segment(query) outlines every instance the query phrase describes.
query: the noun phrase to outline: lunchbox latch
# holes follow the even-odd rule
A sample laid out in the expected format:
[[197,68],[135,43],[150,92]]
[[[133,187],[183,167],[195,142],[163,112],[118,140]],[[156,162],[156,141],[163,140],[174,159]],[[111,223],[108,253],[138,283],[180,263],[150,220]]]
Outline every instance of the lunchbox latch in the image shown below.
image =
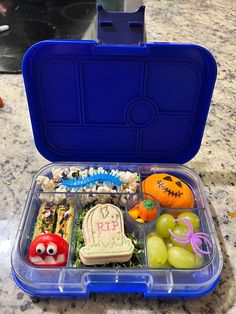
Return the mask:
[[134,12],[110,12],[105,10],[101,5],[97,5],[97,36],[99,45],[135,45],[142,46],[145,42],[144,21],[145,5],[140,6],[138,10]]

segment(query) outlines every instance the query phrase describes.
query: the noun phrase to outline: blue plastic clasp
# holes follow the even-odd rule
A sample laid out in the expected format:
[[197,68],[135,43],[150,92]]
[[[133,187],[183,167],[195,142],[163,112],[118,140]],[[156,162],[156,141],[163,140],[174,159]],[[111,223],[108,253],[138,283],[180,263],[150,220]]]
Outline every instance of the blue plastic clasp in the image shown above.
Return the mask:
[[145,5],[140,6],[138,10],[134,12],[110,12],[105,10],[101,5],[97,5],[97,32],[98,44],[105,45],[143,45],[145,42],[144,21]]

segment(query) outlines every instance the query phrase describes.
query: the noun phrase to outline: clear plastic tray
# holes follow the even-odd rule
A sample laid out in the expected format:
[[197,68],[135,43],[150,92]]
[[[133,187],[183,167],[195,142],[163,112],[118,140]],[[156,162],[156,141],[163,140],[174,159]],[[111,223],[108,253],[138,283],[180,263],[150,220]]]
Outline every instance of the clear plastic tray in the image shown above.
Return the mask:
[[[84,168],[101,166],[106,169],[112,169],[127,170],[139,173],[141,181],[150,174],[162,172],[172,174],[180,178],[190,186],[194,194],[195,200],[195,207],[190,210],[200,217],[200,227],[201,231],[209,234],[213,245],[209,256],[206,255],[203,266],[197,269],[155,268],[149,268],[147,263],[146,238],[146,233],[154,230],[156,220],[151,223],[133,225],[127,214],[128,202],[123,207],[125,218],[125,227],[136,234],[140,238],[143,247],[142,262],[144,266],[140,268],[110,267],[73,267],[75,250],[73,246],[77,224],[76,224],[80,211],[85,205],[84,201],[86,193],[74,192],[69,195],[75,199],[75,212],[69,253],[66,267],[35,267],[29,263],[26,257],[31,240],[33,229],[41,202],[41,198],[48,193],[42,193],[36,183],[36,178],[40,175],[50,176],[52,167],[64,168],[74,166],[74,163],[53,163],[41,169],[36,175],[32,183],[17,235],[12,254],[12,263],[13,277],[21,289],[32,295],[47,296],[73,296],[88,297],[91,292],[141,292],[147,297],[197,297],[205,294],[214,289],[220,278],[223,262],[220,248],[210,210],[207,203],[201,180],[194,172],[185,166],[172,164],[104,164],[86,163],[75,165]],[[119,198],[123,196],[129,199],[131,194],[112,193],[113,197]],[[166,212],[170,212],[174,209],[160,208],[158,212],[158,216]],[[136,194],[142,193],[141,183]]]

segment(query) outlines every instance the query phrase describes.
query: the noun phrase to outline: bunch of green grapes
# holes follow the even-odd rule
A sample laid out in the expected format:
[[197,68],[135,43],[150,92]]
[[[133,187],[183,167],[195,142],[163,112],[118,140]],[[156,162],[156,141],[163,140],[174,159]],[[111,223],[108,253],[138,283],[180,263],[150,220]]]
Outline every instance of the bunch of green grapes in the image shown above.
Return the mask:
[[[185,237],[184,233],[186,232],[187,228],[183,221],[176,222],[174,217],[170,214],[162,214],[158,219],[156,225],[156,232],[149,233],[146,238],[147,248],[148,262],[148,266],[152,268],[167,268],[171,267],[180,268],[198,268],[202,266],[204,261],[204,257],[196,255],[190,243],[185,246],[175,241],[171,235],[170,237],[169,229],[175,234],[179,237]],[[195,232],[197,232],[199,228],[200,221],[198,216],[191,212],[182,212],[178,217],[178,219],[188,219],[191,223]]]

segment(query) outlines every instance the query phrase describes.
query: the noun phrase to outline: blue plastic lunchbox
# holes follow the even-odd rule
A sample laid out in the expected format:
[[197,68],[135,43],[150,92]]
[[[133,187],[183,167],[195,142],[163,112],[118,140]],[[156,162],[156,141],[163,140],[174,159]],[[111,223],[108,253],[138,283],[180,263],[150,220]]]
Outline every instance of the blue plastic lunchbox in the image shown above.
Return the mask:
[[[208,50],[200,46],[192,44],[160,43],[145,43],[143,27],[144,6],[134,13],[116,13],[106,12],[99,6],[98,15],[98,41],[82,41],[50,40],[37,43],[26,52],[23,63],[23,73],[35,143],[39,152],[52,163],[40,170],[33,180],[17,235],[12,254],[12,272],[16,284],[28,294],[36,296],[68,296],[89,297],[91,292],[143,293],[145,297],[163,297],[167,298],[186,297],[198,297],[208,293],[215,288],[220,278],[223,264],[221,252],[210,211],[200,177],[182,164],[192,159],[199,150],[216,78],[216,62]],[[72,248],[71,244],[67,265],[63,267],[35,267],[27,261],[27,253],[40,202],[36,178],[40,175],[49,175],[53,167],[69,167],[75,165],[84,168],[101,166],[105,168],[135,171],[140,174],[140,180],[153,173],[165,172],[175,175],[187,183],[195,194],[195,206],[191,210],[200,217],[202,231],[209,234],[213,247],[203,266],[197,269],[149,268],[147,262],[145,230],[142,234],[144,252],[142,268],[74,267],[71,262]],[[78,217],[80,208],[77,206],[75,218]],[[75,236],[75,226],[72,232],[72,243]],[[169,210],[161,209],[160,214]],[[80,193],[76,192],[76,197],[80,198]]]

